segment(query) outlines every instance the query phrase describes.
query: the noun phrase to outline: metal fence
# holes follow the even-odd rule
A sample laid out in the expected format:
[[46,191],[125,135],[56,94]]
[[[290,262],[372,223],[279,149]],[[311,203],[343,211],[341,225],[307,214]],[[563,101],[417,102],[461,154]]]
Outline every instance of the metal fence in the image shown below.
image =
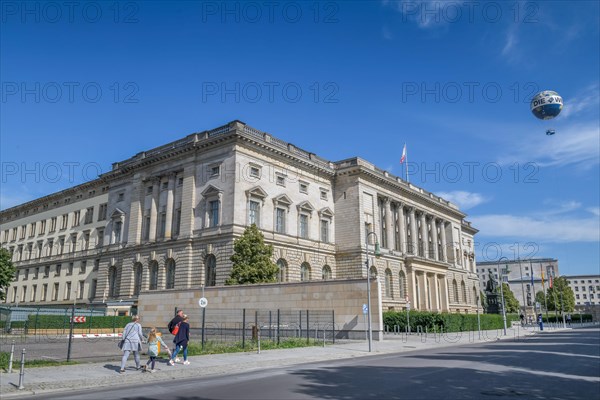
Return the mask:
[[240,342],[244,347],[247,340],[256,340],[258,335],[264,340],[271,340],[279,344],[283,338],[303,338],[308,342],[312,339],[324,341],[335,342],[338,331],[335,322],[335,315],[333,310],[283,310],[279,309],[271,310],[243,309],[239,310],[207,308],[202,308],[201,320],[199,332],[203,346],[206,342],[223,343]]

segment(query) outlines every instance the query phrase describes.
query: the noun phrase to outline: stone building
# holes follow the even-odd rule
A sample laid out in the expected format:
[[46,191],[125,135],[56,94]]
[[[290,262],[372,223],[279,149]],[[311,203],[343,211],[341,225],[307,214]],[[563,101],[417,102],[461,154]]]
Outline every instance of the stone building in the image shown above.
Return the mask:
[[[19,274],[8,290],[6,303],[23,305],[110,304],[125,302],[136,304],[139,294],[153,291],[176,290],[223,285],[231,270],[232,244],[249,224],[255,223],[275,250],[273,260],[280,267],[279,283],[366,278],[366,251],[373,255],[375,235],[380,243],[382,257],[370,259],[371,274],[381,283],[381,309],[404,309],[410,300],[412,309],[475,313],[479,284],[475,263],[473,237],[477,231],[456,206],[357,157],[337,162],[331,162],[238,121],[212,130],[196,133],[113,164],[112,170],[91,181],[0,212],[0,244],[12,252]],[[372,230],[371,243],[366,245],[366,234]]]

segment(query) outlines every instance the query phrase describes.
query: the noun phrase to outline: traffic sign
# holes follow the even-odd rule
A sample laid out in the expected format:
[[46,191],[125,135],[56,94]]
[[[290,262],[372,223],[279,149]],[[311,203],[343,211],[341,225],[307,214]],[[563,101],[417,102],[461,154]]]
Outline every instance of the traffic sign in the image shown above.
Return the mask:
[[362,308],[363,312],[363,314],[367,314],[368,312],[368,306],[367,304],[363,304]]
[[205,308],[207,306],[208,302],[206,298],[204,297],[203,297],[199,299],[199,303],[198,301],[200,307]]
[[84,316],[77,316],[73,317],[73,322],[76,323],[85,323],[86,321],[86,317]]

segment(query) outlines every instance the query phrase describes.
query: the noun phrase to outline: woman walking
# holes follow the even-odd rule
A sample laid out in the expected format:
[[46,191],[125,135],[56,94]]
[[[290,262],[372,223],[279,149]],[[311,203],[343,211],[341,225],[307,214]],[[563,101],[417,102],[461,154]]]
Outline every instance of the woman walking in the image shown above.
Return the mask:
[[190,363],[187,359],[187,348],[189,340],[189,318],[187,315],[183,315],[183,320],[180,324],[177,334],[174,339],[176,346],[175,350],[172,355],[168,365],[174,365],[174,361],[178,354],[180,350],[183,350],[183,365],[189,365]]
[[122,375],[125,371],[125,366],[131,351],[133,353],[136,366],[136,370],[140,370],[140,358],[141,344],[144,339],[141,326],[139,322],[140,316],[134,315],[131,322],[125,326],[122,337],[122,348],[123,354],[121,362],[120,372]]

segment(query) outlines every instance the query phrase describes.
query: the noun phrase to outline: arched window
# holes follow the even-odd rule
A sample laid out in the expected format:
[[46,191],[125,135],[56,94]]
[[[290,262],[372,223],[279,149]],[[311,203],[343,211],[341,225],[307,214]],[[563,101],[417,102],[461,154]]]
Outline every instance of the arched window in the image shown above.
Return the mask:
[[134,273],[134,295],[139,295],[140,291],[141,291],[142,281],[143,267],[141,263],[137,262],[136,262],[133,269]]
[[216,257],[211,254],[206,257],[205,263],[206,265],[205,274],[205,286],[216,286]]
[[378,272],[376,267],[375,266],[371,266],[370,269],[370,278],[372,279],[376,279],[378,276]]
[[149,289],[152,290],[157,290],[158,288],[158,263],[156,260],[152,260],[149,264]]
[[109,297],[116,297],[118,293],[117,292],[117,269],[114,265],[109,268],[108,274],[109,272],[108,280],[109,278]]
[[455,303],[459,303],[459,296],[458,287],[457,283],[455,279],[453,279],[452,284],[454,299]]
[[302,282],[311,280],[310,279],[310,275],[311,271],[310,266],[307,262],[303,262],[305,263],[302,263],[300,268],[301,278],[300,276]]
[[175,286],[175,274],[176,264],[174,260],[170,258],[166,262],[166,289],[173,289]]
[[393,298],[392,281],[392,273],[390,269],[386,269],[385,274],[385,292],[387,297]]
[[402,299],[406,298],[407,294],[406,289],[406,277],[403,271],[400,271],[399,276],[399,292],[401,299]]
[[332,272],[330,266],[326,265],[322,267],[322,279],[325,280],[330,280],[332,275]]
[[285,260],[280,258],[277,262],[277,266],[279,267],[277,278],[278,278],[278,282],[285,282],[286,278],[287,268],[287,264]]
[[465,281],[461,281],[461,289],[463,300],[462,298],[464,304],[468,303],[467,293],[466,286],[464,282]]

